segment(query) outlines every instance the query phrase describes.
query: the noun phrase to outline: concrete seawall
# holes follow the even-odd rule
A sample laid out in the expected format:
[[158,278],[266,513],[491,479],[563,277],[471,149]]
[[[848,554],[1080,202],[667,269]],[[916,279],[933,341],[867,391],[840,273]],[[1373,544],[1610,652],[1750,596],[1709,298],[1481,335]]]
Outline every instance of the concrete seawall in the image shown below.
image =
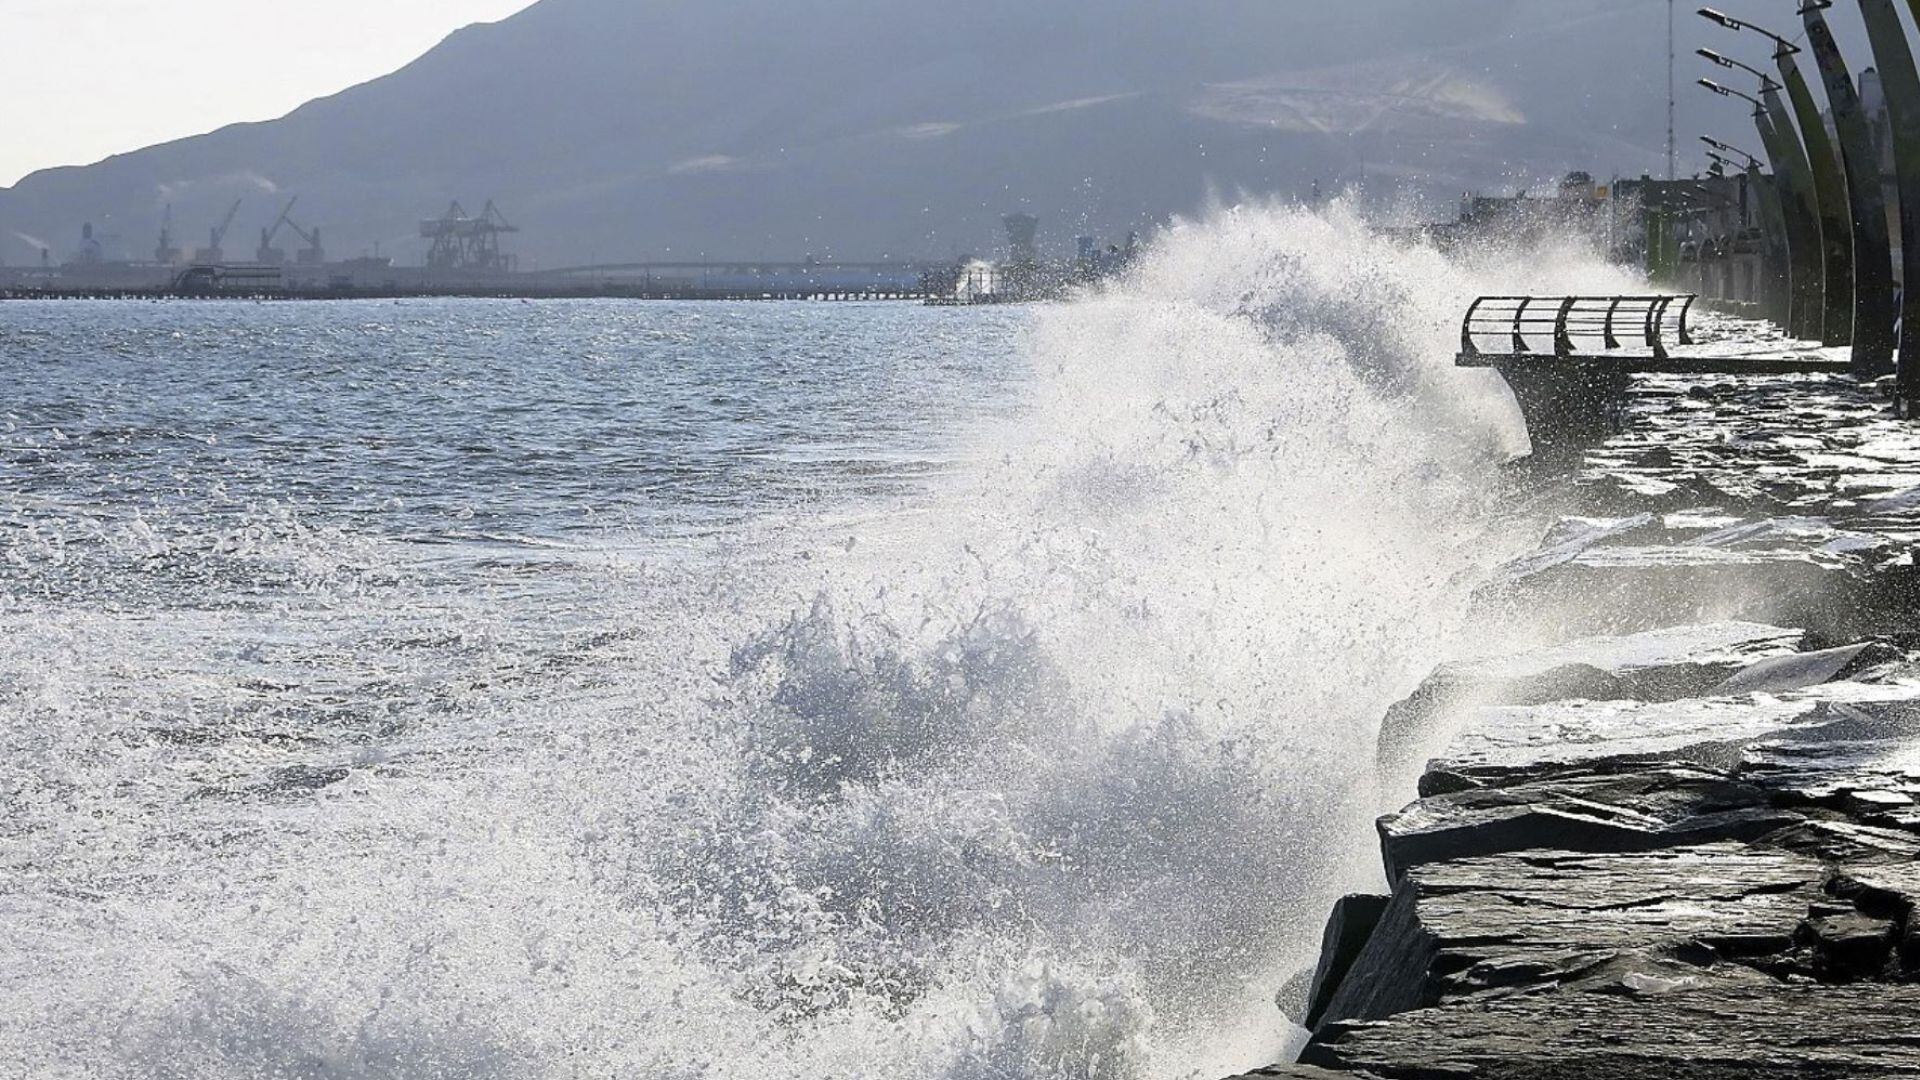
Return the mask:
[[1250,1074],[1263,1077],[1494,1078],[1858,1078],[1920,1075],[1920,917],[1920,569],[1920,428],[1895,419],[1875,389],[1832,375],[1636,377],[1626,433],[1589,452],[1569,479],[1569,511],[1531,556],[1513,563],[1481,592],[1488,611],[1510,624],[1554,626],[1548,647],[1443,668],[1385,719],[1379,750],[1384,775],[1417,778],[1419,800],[1379,822],[1390,894],[1346,898],[1331,915],[1318,972],[1289,1011],[1314,1034],[1299,1063]]

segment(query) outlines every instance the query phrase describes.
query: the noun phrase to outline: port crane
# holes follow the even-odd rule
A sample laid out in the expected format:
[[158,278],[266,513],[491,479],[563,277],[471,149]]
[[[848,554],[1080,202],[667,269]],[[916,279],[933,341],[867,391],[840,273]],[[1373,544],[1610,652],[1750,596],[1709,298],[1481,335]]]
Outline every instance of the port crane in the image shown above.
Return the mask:
[[202,264],[218,264],[224,262],[223,242],[242,204],[242,200],[236,199],[219,225],[210,230],[210,246],[196,253],[195,261]]
[[262,228],[260,243],[256,253],[256,262],[265,265],[282,265],[285,261],[285,252],[272,246],[274,240],[282,228],[291,224],[289,216],[299,197],[295,195],[287,204],[271,228]]
[[326,263],[326,255],[321,239],[321,230],[317,227],[308,230],[289,217],[284,223],[306,244],[297,254],[296,261],[300,266],[317,266]]
[[521,231],[504,218],[490,199],[478,217],[471,216],[455,201],[441,218],[421,222],[420,235],[431,242],[426,264],[431,268],[445,270],[511,271],[514,267],[514,257],[500,252],[500,237]]

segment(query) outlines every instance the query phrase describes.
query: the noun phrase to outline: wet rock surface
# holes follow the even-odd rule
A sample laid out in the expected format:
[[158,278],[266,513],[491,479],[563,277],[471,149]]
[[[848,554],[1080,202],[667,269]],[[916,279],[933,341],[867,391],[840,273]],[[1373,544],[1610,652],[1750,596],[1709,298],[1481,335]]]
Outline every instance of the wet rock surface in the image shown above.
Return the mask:
[[[1485,602],[1521,606],[1582,601],[1591,631],[1614,632],[1656,625],[1735,618],[1801,627],[1836,645],[1910,627],[1907,617],[1919,586],[1911,551],[1920,534],[1920,431],[1895,417],[1873,390],[1829,374],[1744,377],[1647,376],[1637,379],[1629,396],[1627,433],[1588,453],[1572,481],[1579,514],[1546,538],[1539,553],[1517,562],[1484,591]],[[1583,538],[1571,552],[1567,536]]]
[[1920,426],[1894,419],[1872,390],[1829,375],[1743,378],[1652,376],[1635,379],[1628,432],[1587,453],[1572,478],[1572,511],[1481,592],[1488,613],[1534,627],[1550,611],[1563,643],[1445,666],[1384,719],[1378,753],[1384,778],[1418,776],[1419,800],[1379,820],[1390,896],[1349,897],[1333,912],[1302,1020],[1312,1034],[1300,1061],[1248,1076],[1419,1078],[1920,1078],[1920,778],[1920,575]]
[[1570,852],[1616,853],[1643,852],[1730,839],[1753,840],[1803,819],[1793,812],[1770,805],[1765,790],[1713,771],[1688,765],[1665,765],[1621,771],[1579,770],[1546,774],[1494,788],[1473,789],[1430,797],[1379,822],[1389,880],[1398,883],[1414,868],[1471,857],[1544,848]]
[[1543,705],[1559,701],[1661,702],[1685,699],[1705,692],[1768,660],[1793,660],[1807,638],[1803,631],[1756,623],[1725,622],[1662,628],[1624,636],[1592,637],[1506,655],[1444,665],[1410,697],[1390,709],[1382,725],[1378,749],[1383,772],[1396,772],[1432,740],[1440,717],[1474,706],[1489,708]]
[[1920,986],[1830,988],[1805,985],[1770,986],[1749,982],[1665,991],[1610,993],[1575,992],[1494,1001],[1472,1009],[1438,1009],[1412,1013],[1386,1024],[1357,1025],[1310,1049],[1309,1058],[1335,1073],[1406,1080],[1547,1080],[1648,1080],[1661,1077],[1688,1080],[1854,1080],[1913,1076],[1920,1071],[1910,1025],[1920,1006]]

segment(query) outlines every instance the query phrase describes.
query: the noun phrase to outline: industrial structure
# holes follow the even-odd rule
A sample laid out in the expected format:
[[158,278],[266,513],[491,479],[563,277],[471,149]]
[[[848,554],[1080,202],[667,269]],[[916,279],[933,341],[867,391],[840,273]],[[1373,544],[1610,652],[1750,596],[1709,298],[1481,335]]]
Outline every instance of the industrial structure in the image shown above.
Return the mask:
[[[174,240],[172,205],[164,208],[152,260],[129,260],[110,238],[85,225],[80,246],[68,261],[56,265],[46,252],[39,267],[0,271],[0,295],[144,296],[159,295],[275,297],[444,295],[558,297],[606,296],[655,299],[822,300],[922,300],[938,303],[998,303],[1050,299],[1124,271],[1140,252],[1138,235],[1105,246],[1093,237],[1075,237],[1072,258],[1054,258],[1041,252],[1039,218],[1020,212],[1003,217],[1006,250],[1001,258],[824,260],[809,256],[799,261],[712,259],[601,264],[523,272],[503,241],[520,231],[490,199],[476,216],[454,201],[443,216],[418,222],[419,237],[427,243],[422,265],[400,266],[382,256],[330,260],[320,231],[295,216],[303,200],[294,195],[261,227],[250,260],[230,260],[224,248],[244,204],[236,199],[209,231],[207,245],[185,254]],[[284,238],[290,233],[300,241],[297,249]]]
[[296,254],[296,265],[303,267],[316,267],[326,264],[327,258],[319,227],[305,228],[296,221],[289,217],[286,222],[288,228],[298,236],[304,245]]
[[280,230],[288,224],[290,214],[299,197],[295,195],[286,205],[271,227],[262,229],[260,241],[255,260],[258,264],[270,266],[279,266],[284,264],[286,260],[285,252],[273,246]]
[[158,240],[154,254],[156,263],[161,266],[173,266],[181,260],[183,253],[174,241],[172,234],[172,205],[168,204],[164,211]]
[[442,217],[420,222],[420,236],[431,243],[425,263],[431,269],[459,271],[510,272],[515,268],[516,260],[501,250],[500,237],[520,231],[504,218],[490,199],[479,216],[470,216],[456,200]]
[[82,237],[75,261],[83,266],[96,266],[104,261],[104,245],[96,234],[94,225],[89,222],[82,225]]
[[225,263],[224,241],[244,201],[236,199],[220,223],[211,228],[209,236],[209,245],[195,252],[193,261],[198,264],[213,265]]

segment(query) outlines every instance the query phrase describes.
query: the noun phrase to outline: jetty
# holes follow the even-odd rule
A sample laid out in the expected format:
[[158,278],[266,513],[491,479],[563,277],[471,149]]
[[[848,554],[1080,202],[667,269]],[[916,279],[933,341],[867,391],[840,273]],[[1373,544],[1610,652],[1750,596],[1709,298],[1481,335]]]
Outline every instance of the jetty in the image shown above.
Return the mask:
[[[1383,719],[1377,750],[1379,774],[1413,800],[1377,823],[1387,889],[1342,899],[1330,914],[1317,969],[1282,996],[1291,1018],[1312,1034],[1299,1060],[1248,1075],[1301,1078],[1866,1078],[1920,1075],[1920,1044],[1908,1029],[1920,1009],[1920,572],[1920,430],[1891,408],[1892,379],[1860,380],[1819,343],[1791,341],[1768,325],[1711,315],[1693,350],[1725,362],[1669,370],[1650,362],[1622,374],[1612,430],[1562,452],[1547,483],[1562,500],[1537,549],[1503,567],[1477,594],[1482,619],[1523,629],[1539,646],[1445,665]],[[1508,340],[1507,369],[1536,370],[1548,362]],[[1800,367],[1738,364],[1761,357],[1815,361]],[[1462,353],[1461,364],[1492,366],[1487,354]]]

